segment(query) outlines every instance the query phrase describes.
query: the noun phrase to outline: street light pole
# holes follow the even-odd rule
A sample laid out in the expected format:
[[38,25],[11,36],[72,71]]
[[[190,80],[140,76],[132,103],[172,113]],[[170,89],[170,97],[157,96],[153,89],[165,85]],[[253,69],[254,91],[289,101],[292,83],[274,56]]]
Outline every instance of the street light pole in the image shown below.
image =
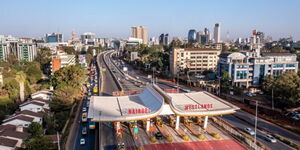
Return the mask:
[[273,87],[272,89],[272,110],[274,110],[274,96],[273,93],[274,95],[273,91]]

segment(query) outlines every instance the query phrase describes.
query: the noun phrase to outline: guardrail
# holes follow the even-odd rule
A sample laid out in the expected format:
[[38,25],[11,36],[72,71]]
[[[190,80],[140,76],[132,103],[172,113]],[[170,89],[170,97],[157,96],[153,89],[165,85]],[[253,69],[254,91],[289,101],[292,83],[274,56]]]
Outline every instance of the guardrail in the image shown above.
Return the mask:
[[218,117],[213,117],[212,120],[215,124],[229,133],[236,139],[241,142],[245,145],[247,145],[249,149],[262,150],[268,150],[268,148],[264,146],[261,142],[258,141],[257,140],[255,144],[253,138],[249,136],[241,131],[240,131],[222,119]]
[[103,72],[102,68],[100,64],[100,58],[101,60],[100,56],[103,55],[104,52],[102,52],[98,54],[96,58],[96,62],[98,62],[96,64],[98,68],[99,74],[100,75],[98,81],[99,79],[99,85],[98,83],[99,87],[99,91],[98,89],[99,92],[99,96],[103,91],[103,85],[104,87],[103,83],[102,79],[103,81]]
[[[123,72],[123,70],[121,70],[112,60],[111,62],[115,67],[116,68],[117,68],[122,75],[129,78],[130,79],[140,83],[144,85],[146,85],[146,83],[129,75]],[[113,51],[112,55],[114,53]]]
[[[103,56],[104,62],[107,67],[108,70],[111,74],[113,78],[117,84],[118,88],[122,91],[123,89],[122,85],[120,83],[113,72],[111,70],[109,66],[105,60],[105,57],[108,52],[104,53]],[[112,63],[111,60],[110,62]]]

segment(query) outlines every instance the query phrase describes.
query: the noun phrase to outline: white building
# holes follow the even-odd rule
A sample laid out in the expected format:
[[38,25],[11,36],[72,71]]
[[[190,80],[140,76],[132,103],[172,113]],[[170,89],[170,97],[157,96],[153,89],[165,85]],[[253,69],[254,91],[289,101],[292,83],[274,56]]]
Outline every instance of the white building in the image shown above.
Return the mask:
[[33,61],[37,55],[37,50],[36,46],[32,43],[18,43],[17,48],[17,56],[19,60]]
[[3,120],[3,121],[2,125],[9,125],[7,124],[18,126],[22,126],[27,128],[34,120],[34,118],[22,115],[20,115],[15,117],[14,117]]
[[26,102],[20,105],[20,109],[21,111],[25,110],[29,110],[35,112],[47,112],[50,108],[49,109],[49,104],[47,104],[42,102],[32,101],[28,101],[30,102]]
[[220,43],[221,42],[220,38],[221,40],[221,33],[220,24],[218,23],[216,23],[214,29],[214,42],[216,43]]
[[7,61],[7,58],[10,53],[9,48],[9,43],[5,42],[3,43],[2,44],[0,40],[0,61]]
[[38,91],[36,92],[31,94],[31,98],[33,99],[40,98],[46,100],[51,100],[51,98],[53,95],[53,93],[51,91],[47,90],[40,90],[42,91]]
[[87,32],[85,34],[84,32],[81,36],[81,40],[83,44],[88,45],[96,45],[96,34],[95,33]]

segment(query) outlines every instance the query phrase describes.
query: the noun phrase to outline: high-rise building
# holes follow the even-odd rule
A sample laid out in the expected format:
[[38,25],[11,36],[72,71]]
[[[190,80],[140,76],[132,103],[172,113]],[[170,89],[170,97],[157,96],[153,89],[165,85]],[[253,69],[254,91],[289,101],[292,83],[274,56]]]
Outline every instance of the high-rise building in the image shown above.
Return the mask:
[[168,45],[169,41],[169,35],[167,34],[161,34],[159,37],[159,44],[164,45]]
[[196,30],[192,29],[190,31],[189,29],[188,36],[188,43],[196,43],[196,37],[197,35]]
[[49,43],[59,43],[63,42],[63,35],[59,33],[54,33],[50,34],[46,34],[46,42]]
[[131,27],[132,29],[132,37],[134,38],[138,38],[143,40],[143,44],[148,44],[148,33],[147,28],[146,28],[143,26],[137,26],[135,27]]
[[186,69],[188,69],[191,73],[195,73],[196,74],[202,72],[206,70],[216,70],[217,65],[219,57],[217,56],[221,53],[221,49],[205,48],[173,48],[170,54],[170,68],[171,74],[174,78],[179,73]]
[[17,56],[19,60],[32,61],[34,60],[37,55],[37,50],[36,45],[35,45],[31,43],[18,43],[17,48]]
[[7,58],[10,53],[9,47],[9,43],[0,43],[0,61],[7,61]]
[[84,32],[81,36],[81,40],[83,44],[90,45],[96,45],[96,37],[95,33],[87,32],[85,34]]
[[220,31],[221,33],[220,24],[218,23],[216,23],[214,29],[214,42],[216,43],[220,43],[221,41],[220,42],[221,35]]

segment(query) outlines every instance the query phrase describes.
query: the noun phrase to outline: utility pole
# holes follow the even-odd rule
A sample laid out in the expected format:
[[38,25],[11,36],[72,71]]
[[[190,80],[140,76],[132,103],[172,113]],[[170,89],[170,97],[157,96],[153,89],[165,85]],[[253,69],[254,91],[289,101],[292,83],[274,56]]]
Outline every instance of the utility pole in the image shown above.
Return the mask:
[[274,110],[274,96],[273,93],[274,95],[273,91],[273,87],[272,89],[272,110]]
[[255,136],[254,138],[255,150],[257,149],[256,139],[257,135],[256,132],[257,134],[257,113],[258,105],[258,101],[256,101],[256,107],[255,120],[255,126],[254,130],[256,131],[254,131],[255,133],[254,137]]

